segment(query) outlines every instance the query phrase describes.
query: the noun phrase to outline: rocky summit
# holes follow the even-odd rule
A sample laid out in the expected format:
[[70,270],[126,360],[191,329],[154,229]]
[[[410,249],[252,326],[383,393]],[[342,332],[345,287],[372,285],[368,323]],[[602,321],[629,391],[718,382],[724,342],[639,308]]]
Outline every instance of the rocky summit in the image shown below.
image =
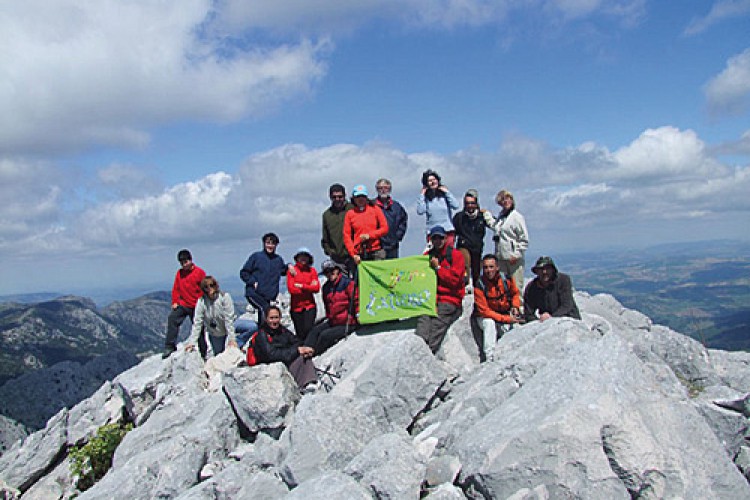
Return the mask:
[[[242,353],[232,349],[204,364],[198,354],[180,351],[166,360],[154,355],[103,385],[93,396],[53,416],[42,429],[19,441],[0,457],[0,479],[5,498],[55,499],[150,498],[210,499],[256,498],[397,499],[546,499],[550,498],[617,499],[645,498],[750,499],[750,447],[747,440],[750,411],[750,353],[707,350],[701,344],[619,304],[611,295],[575,294],[584,320],[561,318],[517,327],[498,341],[493,362],[480,364],[466,305],[464,315],[451,329],[437,358],[413,332],[413,322],[392,323],[358,331],[314,361],[320,370],[321,389],[303,396],[282,364],[242,367]],[[70,471],[69,449],[90,439],[103,424],[125,420],[136,424],[115,450],[111,469],[92,487],[80,493]]]

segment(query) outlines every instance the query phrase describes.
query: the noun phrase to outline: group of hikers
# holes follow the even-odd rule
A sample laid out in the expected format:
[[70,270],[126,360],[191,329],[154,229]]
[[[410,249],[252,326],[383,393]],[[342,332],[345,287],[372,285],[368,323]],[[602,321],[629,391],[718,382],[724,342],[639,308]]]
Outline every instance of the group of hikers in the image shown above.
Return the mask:
[[[192,330],[184,349],[191,351],[197,346],[204,359],[208,352],[207,336],[215,356],[229,346],[247,348],[248,363],[284,362],[303,392],[315,391],[318,386],[313,357],[319,355],[357,329],[358,299],[357,270],[361,262],[399,258],[400,245],[407,231],[408,215],[403,206],[391,197],[392,183],[382,177],[375,184],[377,195],[371,200],[364,185],[356,185],[348,201],[343,184],[333,184],[329,189],[330,206],[323,212],[321,245],[327,259],[320,268],[326,279],[322,287],[310,248],[302,247],[293,255],[294,263],[287,264],[276,251],[280,238],[272,232],[262,235],[263,248],[250,255],[240,272],[249,306],[257,312],[257,322],[243,315],[236,320],[232,296],[219,288],[218,281],[194,264],[190,251],[183,249],[177,254],[180,267],[176,274],[172,291],[172,308],[168,318],[163,359],[175,352],[179,328],[186,318],[192,318]],[[463,195],[463,208],[433,169],[422,173],[422,188],[417,201],[417,214],[425,216],[426,254],[436,277],[436,315],[418,316],[415,332],[437,354],[450,326],[461,316],[464,296],[468,292],[474,295],[472,327],[480,332],[478,341],[481,361],[492,361],[495,342],[515,324],[563,316],[580,319],[569,275],[559,273],[551,257],[541,256],[531,270],[537,276],[524,288],[524,267],[529,238],[524,217],[516,208],[513,194],[507,190],[499,191],[494,200],[501,208],[497,216],[480,207],[477,189],[470,189]],[[281,324],[282,312],[276,301],[279,293],[280,279],[285,276],[290,299],[290,313],[294,332]],[[484,239],[488,228],[494,233],[495,252],[484,254]],[[316,293],[321,293],[326,316],[317,322]]]

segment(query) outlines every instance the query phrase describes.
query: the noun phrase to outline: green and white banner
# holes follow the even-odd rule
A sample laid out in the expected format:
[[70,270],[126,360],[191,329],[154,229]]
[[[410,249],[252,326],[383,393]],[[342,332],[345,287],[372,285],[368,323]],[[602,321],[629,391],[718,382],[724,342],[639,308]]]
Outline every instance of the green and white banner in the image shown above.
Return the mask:
[[369,324],[424,315],[436,316],[436,273],[429,265],[429,257],[425,255],[378,261],[362,261],[358,267],[359,291],[359,323]]

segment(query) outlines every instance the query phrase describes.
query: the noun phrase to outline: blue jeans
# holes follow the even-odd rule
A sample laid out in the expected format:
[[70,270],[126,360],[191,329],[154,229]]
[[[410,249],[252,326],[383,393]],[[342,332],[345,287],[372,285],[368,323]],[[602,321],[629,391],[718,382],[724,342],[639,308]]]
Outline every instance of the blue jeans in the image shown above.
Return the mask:
[[234,324],[235,328],[236,336],[236,342],[240,348],[244,346],[249,340],[253,333],[257,332],[258,328],[257,323],[251,320],[245,319],[237,319]]

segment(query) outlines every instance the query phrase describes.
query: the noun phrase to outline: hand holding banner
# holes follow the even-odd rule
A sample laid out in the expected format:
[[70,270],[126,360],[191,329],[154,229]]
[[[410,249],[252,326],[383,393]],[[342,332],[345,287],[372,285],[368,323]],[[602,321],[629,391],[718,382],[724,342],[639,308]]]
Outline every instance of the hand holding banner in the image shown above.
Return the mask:
[[361,324],[369,324],[424,315],[436,316],[436,294],[437,280],[435,272],[429,265],[429,257],[425,255],[378,261],[363,261],[358,265],[359,287],[359,315],[358,319]]

